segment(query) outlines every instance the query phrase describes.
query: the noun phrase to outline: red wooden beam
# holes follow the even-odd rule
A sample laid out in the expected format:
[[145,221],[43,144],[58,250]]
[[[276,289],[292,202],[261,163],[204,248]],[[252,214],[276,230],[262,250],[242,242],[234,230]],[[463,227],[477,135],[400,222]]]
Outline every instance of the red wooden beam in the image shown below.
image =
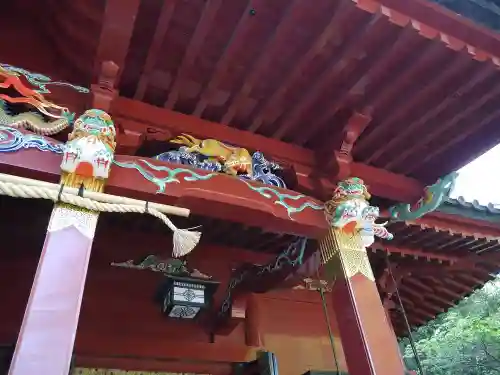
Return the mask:
[[[125,98],[121,97],[113,101],[112,116],[119,126],[130,131],[144,134],[147,139],[166,140],[174,135],[185,132],[200,138],[213,138],[253,150],[259,150],[268,156],[282,162],[292,164],[297,172],[300,186],[307,192],[317,191],[317,185],[321,188],[323,195],[326,189],[328,193],[334,189],[337,176],[321,175],[322,171],[316,167],[316,158],[313,151],[291,144],[272,139],[246,131],[239,130],[191,116]],[[413,179],[377,168],[354,162],[350,165],[351,175],[361,177],[369,186],[371,193],[377,196],[408,202],[416,201],[422,194],[424,185]]]
[[218,11],[222,4],[222,0],[207,0],[203,12],[184,55],[171,88],[170,92],[164,106],[170,109],[174,107],[179,95],[180,87],[189,69],[193,68],[196,58],[208,33]]
[[[439,103],[437,106],[419,116],[405,126],[404,132],[407,133],[414,131],[433,119],[447,109],[449,106],[454,104],[460,96],[450,95]],[[497,72],[493,65],[487,65],[478,70],[464,83],[458,86],[456,91],[464,95],[474,88],[478,84],[486,80],[495,76]],[[390,167],[405,161],[414,149],[409,148],[398,154],[398,158],[395,158],[384,166],[387,168],[391,168]],[[389,142],[394,146],[401,142],[401,137],[396,137]]]
[[361,24],[354,32],[344,37],[340,46],[335,52],[332,61],[330,61],[330,65],[322,74],[318,75],[315,81],[310,83],[308,91],[304,95],[303,99],[295,106],[293,110],[286,115],[280,127],[273,132],[273,137],[281,139],[296,127],[303,115],[321,96],[327,86],[333,84],[332,79],[342,72],[342,70],[351,60],[355,60],[359,53],[359,49],[364,47],[359,42],[367,34],[383,22],[386,22],[385,17],[381,15],[375,15],[370,19]]
[[246,79],[238,91],[233,97],[232,101],[223,117],[221,121],[222,124],[229,124],[237,113],[238,110],[245,100],[250,94],[254,86],[257,82],[260,73],[268,66],[273,55],[273,51],[277,50],[283,38],[287,36],[287,32],[291,27],[295,27],[299,23],[297,19],[303,11],[300,7],[304,4],[301,0],[291,0],[286,7],[283,18],[276,25],[274,30],[265,45],[260,52],[258,57]]
[[500,241],[500,228],[497,223],[495,223],[483,220],[475,220],[464,216],[456,215],[452,215],[436,211],[414,221],[414,223],[430,227],[462,234],[465,236],[479,236],[487,238],[487,239]]
[[[443,261],[447,262],[452,263],[459,261],[463,259],[463,257],[456,256],[448,254],[439,253],[428,251],[407,248],[396,245],[392,245],[389,243],[376,242],[375,244],[371,246],[371,249],[376,250],[381,250],[390,253],[400,254],[403,256],[412,256],[418,258],[425,258],[428,260],[432,260]],[[471,266],[474,264],[471,262]]]
[[[172,171],[180,166],[150,159],[127,156],[116,156],[116,162],[134,166],[130,169],[114,165],[106,187],[106,192],[114,194],[168,204],[174,204],[191,209],[192,213],[196,213],[204,216],[211,215],[220,219],[238,222],[260,227],[265,223],[268,231],[291,233],[308,237],[320,238],[329,227],[321,209],[323,203],[307,196],[301,196],[296,199],[282,201],[290,210],[280,204],[274,204],[275,200],[279,200],[278,196],[269,197],[261,194],[251,187],[259,188],[262,184],[248,183],[236,178],[221,174],[188,182],[179,175],[172,176]],[[11,153],[0,153],[0,172],[7,173],[54,182],[58,180],[60,173],[59,167],[61,155],[29,149]],[[161,186],[152,181],[167,180],[172,177],[177,178],[179,183],[166,183],[164,193],[159,194],[158,190]],[[298,196],[301,194],[282,189],[274,188],[279,193]],[[198,176],[208,176],[208,171],[194,170]],[[148,181],[137,169],[141,169],[151,177]],[[146,164],[151,164],[164,170],[154,170]],[[184,175],[190,175],[190,168],[183,166],[185,170]],[[315,205],[316,209],[305,207],[310,204]]]
[[203,86],[201,90],[200,99],[197,104],[193,113],[194,116],[201,117],[207,106],[224,76],[227,72],[233,53],[239,46],[238,40],[246,33],[251,31],[252,23],[247,21],[252,15],[251,9],[252,10],[254,5],[252,1],[248,0],[247,5],[242,14],[222,54],[215,65],[214,71],[207,84]]
[[359,137],[364,131],[372,119],[371,116],[355,112],[351,116],[340,133],[338,133],[333,137],[326,137],[324,144],[318,153],[318,160],[327,160],[326,166],[326,170],[331,170],[335,172],[335,168],[337,168],[337,174],[340,180],[349,177],[351,173],[352,156],[351,154],[355,143]]
[[445,8],[439,4],[434,3],[423,0],[410,0],[402,2],[398,0],[374,0],[366,1],[362,0],[357,2],[376,4],[386,7],[385,11],[391,14],[399,12],[408,16],[413,20],[420,21],[415,24],[425,24],[449,36],[448,39],[458,39],[470,45],[468,52],[479,60],[486,52],[493,56],[500,56],[500,42],[497,33],[477,24],[473,21],[459,15],[452,11]]
[[[469,65],[473,64],[472,60],[460,56],[452,59],[448,66],[443,70],[438,70],[434,72],[435,77],[426,78],[432,81],[422,89],[416,93],[408,92],[404,94],[406,98],[401,106],[396,106],[395,110],[372,132],[382,134],[387,133],[387,129],[391,129],[391,125],[397,122],[403,122],[407,114],[411,113],[411,109],[416,107],[430,97],[436,97],[436,91],[440,90],[444,87],[450,86],[450,81],[456,80],[457,73],[465,71]],[[385,153],[390,152],[394,145],[400,143],[402,139],[407,139],[408,135],[415,134],[412,132],[418,128],[413,129],[407,126],[395,137],[394,137],[373,153],[367,160],[368,163],[371,163]],[[386,168],[390,169],[389,165],[396,163],[400,156],[398,154],[398,158],[394,158],[387,164]],[[405,152],[411,153],[410,146]]]
[[149,335],[144,336],[144,340],[138,345],[137,337],[131,337],[125,333],[121,335],[104,335],[98,332],[79,331],[76,340],[75,350],[77,357],[132,358],[153,358],[164,361],[175,360],[180,360],[198,362],[204,361],[229,363],[238,362],[245,362],[255,354],[255,348],[253,347],[232,343],[217,342],[212,344],[208,343],[178,340],[171,338],[160,338]]
[[[302,145],[315,136],[317,132],[329,123],[337,112],[348,104],[351,99],[362,94],[367,81],[370,82],[370,79],[377,76],[378,72],[383,70],[392,55],[397,55],[400,50],[407,47],[410,37],[415,33],[411,27],[405,27],[400,33],[391,33],[391,35],[381,48],[377,49],[374,53],[369,55],[368,59],[359,63],[359,74],[352,74],[351,80],[341,87],[332,99],[333,105],[326,109],[319,119],[314,119],[308,127],[301,132],[300,138],[295,141]],[[400,21],[401,26],[407,23],[408,19]]]
[[[250,131],[255,131],[259,129],[265,121],[268,114],[272,111],[277,112],[275,108],[279,107],[283,97],[296,79],[302,76],[304,71],[318,54],[322,53],[325,46],[335,35],[338,31],[338,24],[342,17],[346,15],[347,2],[339,1],[335,3],[332,17],[329,23],[324,29],[318,38],[314,42],[311,47],[295,65],[294,69],[287,76],[283,81],[281,85],[267,101],[266,105],[262,109],[257,115],[249,128]],[[274,119],[270,119],[271,122],[277,118],[282,112],[275,114]]]
[[100,70],[102,61],[112,61],[120,67],[122,71],[124,66],[130,42],[134,28],[136,17],[141,0],[107,0],[105,10],[103,23],[95,60],[94,69],[96,76]]
[[151,46],[148,51],[146,61],[134,95],[134,99],[141,101],[144,97],[151,74],[157,60],[166,33],[169,27],[177,2],[177,0],[170,0],[164,2],[161,9],[159,18],[153,38]]

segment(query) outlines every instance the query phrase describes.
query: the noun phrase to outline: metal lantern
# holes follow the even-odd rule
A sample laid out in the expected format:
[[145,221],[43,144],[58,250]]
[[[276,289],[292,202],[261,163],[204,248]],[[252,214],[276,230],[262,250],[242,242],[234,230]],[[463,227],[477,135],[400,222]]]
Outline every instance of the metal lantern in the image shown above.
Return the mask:
[[158,290],[157,301],[161,304],[162,312],[169,317],[185,319],[195,319],[201,311],[209,307],[212,301],[213,296],[219,284],[220,283],[209,279],[194,278],[190,277],[176,276],[165,274],[165,280]]

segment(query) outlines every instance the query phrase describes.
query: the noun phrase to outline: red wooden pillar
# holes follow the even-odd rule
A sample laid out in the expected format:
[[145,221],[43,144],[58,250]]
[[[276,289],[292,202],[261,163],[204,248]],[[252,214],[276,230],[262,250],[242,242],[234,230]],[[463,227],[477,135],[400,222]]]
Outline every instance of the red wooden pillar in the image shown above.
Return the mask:
[[397,345],[395,345],[395,336],[381,301],[376,285],[365,248],[359,244],[358,238],[339,229],[332,228],[327,236],[321,243],[322,253],[330,253],[328,268],[335,273],[336,277],[332,290],[332,298],[348,369],[349,375],[404,375],[404,368]]
[[51,216],[48,230],[21,328],[9,373],[11,375],[30,375],[34,374],[63,375],[69,374],[70,366],[89,260],[93,237],[98,217],[97,213],[80,209],[69,205],[56,205]]
[[[69,375],[74,345],[93,239],[99,213],[59,202],[54,208],[49,223],[47,233],[9,371],[9,375]],[[88,110],[75,121],[61,164],[61,183],[68,187],[82,188],[87,191],[102,192],[111,167],[115,149],[116,130],[110,116],[101,109],[108,110],[117,94],[113,88],[119,67],[111,62],[104,62],[98,84],[92,86],[92,103],[97,109]]]

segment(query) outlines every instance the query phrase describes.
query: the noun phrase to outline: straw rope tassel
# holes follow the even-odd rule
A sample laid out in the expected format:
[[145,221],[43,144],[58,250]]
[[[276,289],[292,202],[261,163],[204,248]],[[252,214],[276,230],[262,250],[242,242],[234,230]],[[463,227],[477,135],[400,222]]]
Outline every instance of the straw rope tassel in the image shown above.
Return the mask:
[[201,232],[177,228],[167,216],[155,208],[150,208],[139,205],[102,202],[87,198],[71,194],[64,193],[64,190],[60,193],[54,189],[42,186],[37,186],[0,181],[0,195],[4,195],[19,198],[42,199],[51,200],[55,202],[63,202],[87,209],[101,212],[132,213],[146,213],[159,219],[173,231],[173,256],[179,257],[187,254],[193,250],[200,240],[201,236]]

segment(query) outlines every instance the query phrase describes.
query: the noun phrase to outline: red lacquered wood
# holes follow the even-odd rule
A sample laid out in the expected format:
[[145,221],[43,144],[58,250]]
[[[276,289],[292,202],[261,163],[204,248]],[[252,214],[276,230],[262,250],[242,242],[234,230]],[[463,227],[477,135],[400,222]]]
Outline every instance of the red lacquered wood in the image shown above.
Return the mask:
[[58,231],[48,233],[45,241],[26,310],[11,366],[9,375],[30,375],[37,374],[66,375],[69,371],[87,271],[92,243],[92,239],[87,237],[73,227],[68,227]]
[[[269,199],[248,186],[258,188],[265,185],[255,182],[247,183],[237,178],[222,174],[206,179],[187,181],[181,175],[189,176],[189,171],[194,171],[201,176],[207,176],[209,172],[169,163],[131,156],[115,156],[116,161],[123,163],[135,163],[157,178],[167,178],[169,171],[154,171],[142,161],[145,159],[156,166],[173,169],[182,168],[187,172],[176,176],[180,182],[167,183],[164,193],[158,193],[158,185],[146,179],[136,170],[113,166],[106,188],[107,193],[167,204],[174,204],[190,209],[191,213],[258,226],[265,222],[267,231],[291,233],[315,238],[323,236],[328,227],[322,210],[307,207],[289,215],[286,208],[276,203],[277,198],[273,193]],[[58,180],[61,155],[29,149],[11,153],[0,153],[0,172],[7,173],[54,182]],[[314,198],[284,189],[272,188],[277,192],[295,197],[300,196],[299,199],[285,199],[291,207],[299,207],[308,203],[321,207],[322,203]]]
[[396,338],[386,315],[375,283],[360,273],[350,278],[339,277],[333,285],[331,300],[335,309],[340,335],[349,373],[355,375],[398,374],[404,374],[404,369],[396,342]]

